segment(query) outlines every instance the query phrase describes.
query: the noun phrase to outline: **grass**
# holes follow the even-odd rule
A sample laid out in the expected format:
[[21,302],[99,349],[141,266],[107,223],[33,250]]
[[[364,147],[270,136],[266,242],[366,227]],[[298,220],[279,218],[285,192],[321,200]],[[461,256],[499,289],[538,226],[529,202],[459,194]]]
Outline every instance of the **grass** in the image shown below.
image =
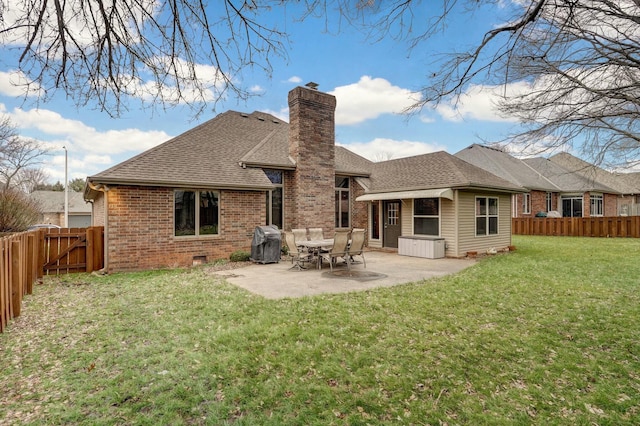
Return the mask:
[[518,250],[510,254],[488,257],[458,275],[367,292],[272,301],[247,293],[210,274],[206,268],[122,274],[100,277],[80,274],[47,279],[25,302],[22,313],[0,337],[0,424],[111,424],[364,425],[368,424],[459,425],[568,424],[615,425],[640,424],[640,240],[513,237]]

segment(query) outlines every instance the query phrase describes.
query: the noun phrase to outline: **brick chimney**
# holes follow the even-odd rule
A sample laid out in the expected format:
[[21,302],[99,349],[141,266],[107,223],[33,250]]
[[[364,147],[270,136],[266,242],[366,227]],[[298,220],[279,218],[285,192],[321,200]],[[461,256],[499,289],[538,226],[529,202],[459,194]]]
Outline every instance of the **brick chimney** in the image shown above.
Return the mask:
[[318,91],[316,83],[310,83],[305,87],[297,87],[289,92],[288,99],[290,120],[289,129],[289,155],[297,162],[290,189],[293,203],[290,214],[291,228],[322,227],[327,234],[335,229],[335,115],[336,100],[334,96]]

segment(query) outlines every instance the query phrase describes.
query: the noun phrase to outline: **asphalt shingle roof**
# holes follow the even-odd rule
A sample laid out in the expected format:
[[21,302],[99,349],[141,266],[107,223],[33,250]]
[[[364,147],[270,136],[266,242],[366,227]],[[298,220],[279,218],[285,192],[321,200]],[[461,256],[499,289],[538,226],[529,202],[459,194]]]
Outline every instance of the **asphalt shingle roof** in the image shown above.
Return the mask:
[[[272,186],[261,168],[295,169],[295,162],[289,155],[288,136],[289,124],[267,113],[255,112],[250,114],[228,111],[178,136],[87,179],[94,184],[122,184],[183,187],[266,189]],[[370,192],[441,188],[481,187],[521,192],[521,187],[447,153],[441,152],[376,163],[370,161],[340,146],[335,146],[335,169],[337,174],[359,177]]]
[[589,180],[599,182],[623,194],[635,194],[640,193],[640,188],[634,187],[627,174],[616,174],[605,170],[593,164],[587,162],[568,153],[560,153],[550,157],[550,160],[568,170],[578,174]]
[[[61,191],[34,191],[29,196],[36,202],[43,213],[59,213],[64,212],[65,193]],[[69,213],[85,213],[90,214],[92,210],[91,204],[84,201],[82,192],[68,191],[68,205]]]
[[460,158],[509,181],[530,190],[536,190],[556,192],[561,189],[555,185],[548,179],[522,161],[501,150],[477,144],[473,144],[455,154],[456,157]]
[[537,157],[523,160],[525,163],[539,172],[560,188],[564,192],[589,192],[593,191],[611,193],[617,193],[619,192],[595,180],[586,178],[579,174],[573,172],[546,158]]
[[404,191],[424,189],[480,187],[513,191],[522,191],[523,188],[441,150],[440,152],[374,163],[371,175],[366,184],[370,193]]
[[[247,188],[248,189],[262,189],[271,187],[271,183],[259,167],[268,167],[280,169],[295,169],[295,162],[289,155],[288,136],[289,124],[267,113],[257,112],[250,114],[228,111],[176,137],[89,178],[94,183],[118,183],[125,184]],[[371,162],[342,147],[336,147],[336,172],[358,176],[368,176]]]

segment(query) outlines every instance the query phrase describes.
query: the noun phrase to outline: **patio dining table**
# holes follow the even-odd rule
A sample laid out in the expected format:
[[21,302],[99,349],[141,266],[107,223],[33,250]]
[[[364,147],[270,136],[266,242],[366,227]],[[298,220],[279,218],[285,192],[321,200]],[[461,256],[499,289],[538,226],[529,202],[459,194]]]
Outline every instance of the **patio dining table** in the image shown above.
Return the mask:
[[296,241],[296,245],[309,249],[312,253],[317,262],[317,268],[321,270],[322,264],[322,257],[321,252],[323,249],[328,250],[332,248],[334,243],[334,239],[323,239],[321,240],[308,240]]

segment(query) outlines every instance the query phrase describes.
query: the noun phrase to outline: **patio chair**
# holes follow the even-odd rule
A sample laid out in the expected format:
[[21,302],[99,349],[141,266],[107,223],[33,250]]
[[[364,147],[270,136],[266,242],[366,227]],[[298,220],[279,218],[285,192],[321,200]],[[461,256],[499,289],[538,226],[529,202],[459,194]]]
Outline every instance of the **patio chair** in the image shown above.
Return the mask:
[[293,232],[284,231],[284,235],[286,244],[288,248],[288,254],[291,259],[291,263],[293,264],[295,259],[295,264],[289,269],[294,269],[298,270],[307,269],[303,262],[310,262],[311,260],[312,254],[305,250],[301,250],[296,244],[296,240]]
[[323,233],[323,229],[321,228],[309,228],[309,240],[314,240],[318,241],[324,239]]
[[332,271],[333,267],[333,263],[339,258],[343,258],[347,264],[347,268],[350,269],[349,254],[348,256],[347,247],[349,240],[350,231],[340,230],[335,232],[334,237],[334,242],[332,248],[326,253],[322,253],[328,258],[331,270]]
[[296,241],[303,241],[308,240],[307,236],[307,232],[306,229],[302,228],[297,228],[299,229],[292,229],[291,232],[292,232],[294,236]]
[[354,260],[354,256],[361,256],[365,269],[366,267],[366,261],[364,255],[364,247],[365,233],[365,229],[354,228],[351,234],[351,241],[350,245],[348,249],[348,253],[351,264]]

